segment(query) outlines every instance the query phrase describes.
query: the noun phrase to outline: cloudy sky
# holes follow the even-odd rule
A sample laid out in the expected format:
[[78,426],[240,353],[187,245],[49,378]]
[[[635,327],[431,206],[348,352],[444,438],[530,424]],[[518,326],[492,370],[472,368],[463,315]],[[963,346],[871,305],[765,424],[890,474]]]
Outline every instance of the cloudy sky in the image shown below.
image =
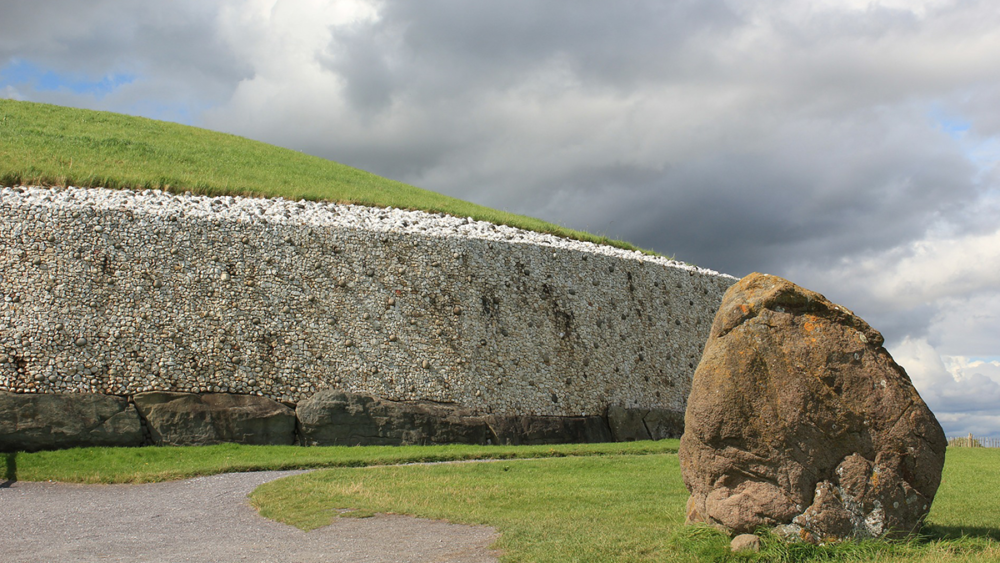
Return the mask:
[[1000,435],[1000,2],[989,0],[665,0],[624,2],[427,0],[415,1],[197,0],[138,2],[123,0],[0,0],[0,96],[127,113],[211,128],[293,148],[467,200],[634,242],[692,263],[740,276],[756,270],[786,277],[854,310],[886,335],[888,345],[950,434]]

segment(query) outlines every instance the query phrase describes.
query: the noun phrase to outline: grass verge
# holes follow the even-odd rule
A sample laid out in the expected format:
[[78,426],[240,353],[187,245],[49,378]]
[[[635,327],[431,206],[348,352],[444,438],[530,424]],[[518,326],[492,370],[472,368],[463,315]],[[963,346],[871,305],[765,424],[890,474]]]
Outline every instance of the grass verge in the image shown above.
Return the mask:
[[856,542],[830,546],[789,545],[764,534],[764,551],[754,555],[730,554],[727,537],[711,529],[682,526],[686,496],[676,455],[661,453],[628,456],[576,457],[506,461],[495,463],[426,466],[338,468],[283,479],[260,486],[251,496],[252,502],[265,516],[308,530],[331,523],[341,509],[352,509],[364,514],[388,512],[496,527],[502,534],[496,547],[505,551],[504,561],[615,561],[878,561],[925,561],[1000,562],[1000,450],[949,450],[942,484],[922,536],[907,542]]
[[621,443],[540,445],[536,446],[485,446],[463,445],[420,446],[311,447],[287,446],[252,446],[232,444],[192,447],[87,448],[29,453],[6,454],[6,464],[0,464],[0,478],[28,481],[54,481],[76,483],[136,483],[155,482],[231,472],[384,465],[481,459],[510,459],[577,456],[638,455],[678,451],[679,439]]
[[0,185],[36,185],[94,187],[121,189],[161,189],[178,193],[188,191],[208,195],[237,195],[340,202],[382,207],[396,207],[448,214],[632,250],[642,250],[629,243],[563,227],[534,218],[499,211],[398,182],[325,159],[235,136],[173,123],[111,113],[0,99]]

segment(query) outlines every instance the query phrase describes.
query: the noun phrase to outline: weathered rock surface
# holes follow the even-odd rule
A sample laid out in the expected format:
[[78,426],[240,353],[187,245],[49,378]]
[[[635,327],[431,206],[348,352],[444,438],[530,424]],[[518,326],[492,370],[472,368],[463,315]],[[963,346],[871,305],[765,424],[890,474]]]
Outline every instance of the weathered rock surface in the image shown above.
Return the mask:
[[759,552],[761,548],[760,538],[752,534],[740,534],[733,538],[730,544],[730,548],[732,552],[742,552],[746,551],[751,552]]
[[136,394],[134,401],[139,412],[148,425],[153,443],[160,445],[205,445],[229,442],[258,445],[289,445],[294,443],[296,422],[294,410],[265,397],[219,393],[201,394],[162,392]]
[[608,422],[614,441],[621,442],[641,440],[650,440],[651,436],[643,420],[644,412],[636,409],[628,409],[618,406],[611,406],[608,410]]
[[605,442],[613,440],[607,424],[601,416],[573,417],[551,416],[482,416],[455,405],[426,402],[400,402],[337,391],[322,391],[298,405],[296,410],[303,445],[388,445],[461,443],[468,444],[532,444]]
[[666,409],[648,409],[643,417],[643,421],[649,432],[652,440],[659,440],[669,438],[679,438],[683,435],[684,429],[684,419],[685,413]]
[[20,394],[0,392],[0,452],[33,451],[74,447],[140,446],[144,436],[137,411],[123,398],[97,394]]
[[458,407],[427,402],[396,402],[367,396],[329,390],[319,392],[297,405],[296,411],[303,445],[389,445],[466,443],[471,444],[485,444],[491,436],[486,420]]
[[606,420],[600,416],[583,416],[577,417],[557,416],[515,415],[513,416],[491,416],[487,419],[492,435],[492,443],[500,444],[521,445],[567,443],[593,443],[614,441]]
[[688,522],[706,522],[736,533],[751,532],[761,526],[776,527],[779,533],[813,542],[884,536],[903,537],[918,528],[929,509],[940,481],[946,445],[944,432],[903,371],[882,346],[883,336],[856,315],[821,296],[775,276],[751,274],[729,289],[716,316],[704,353],[695,375],[685,417],[685,431],[679,452],[684,479],[689,491]]
[[662,409],[635,409],[613,406],[608,408],[608,422],[614,441],[657,440],[668,438],[678,438],[683,434],[684,422],[684,413]]

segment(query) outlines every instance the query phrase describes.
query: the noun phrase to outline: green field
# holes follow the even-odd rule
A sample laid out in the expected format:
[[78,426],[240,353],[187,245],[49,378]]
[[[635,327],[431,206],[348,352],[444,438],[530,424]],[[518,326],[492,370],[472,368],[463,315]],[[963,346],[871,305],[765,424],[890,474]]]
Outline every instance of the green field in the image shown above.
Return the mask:
[[629,243],[566,228],[537,219],[488,208],[398,182],[328,160],[244,138],[183,125],[118,114],[0,99],[0,185],[38,185],[143,189],[160,189],[180,193],[187,191],[209,195],[239,195],[337,202],[438,212],[639,251]]
[[[753,556],[728,553],[728,538],[712,529],[682,526],[686,496],[676,454],[678,440],[652,442],[543,446],[330,447],[326,448],[230,445],[182,448],[94,448],[6,455],[7,478],[80,482],[145,482],[249,469],[329,468],[264,484],[250,498],[263,515],[307,530],[330,524],[337,517],[361,517],[388,512],[494,527],[502,534],[496,547],[504,551],[503,561],[534,562],[731,561],[1000,562],[1000,449],[949,448],[942,484],[922,535],[908,542],[859,542],[830,546],[788,545],[763,533],[764,551]],[[471,460],[479,458],[495,461],[432,465],[393,465],[423,461]]]

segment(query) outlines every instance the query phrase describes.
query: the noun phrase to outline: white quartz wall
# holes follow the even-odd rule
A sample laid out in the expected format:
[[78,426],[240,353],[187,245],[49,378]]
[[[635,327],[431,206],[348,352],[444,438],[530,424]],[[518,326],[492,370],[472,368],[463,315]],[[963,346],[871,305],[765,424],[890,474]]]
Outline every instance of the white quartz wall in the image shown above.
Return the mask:
[[308,202],[74,189],[2,188],[0,198],[0,390],[41,393],[91,392],[126,395],[153,390],[248,393],[294,403],[321,389],[336,388],[394,399],[454,402],[487,414],[600,415],[610,406],[684,410],[692,376],[721,296],[736,279],[656,257],[441,215]]

